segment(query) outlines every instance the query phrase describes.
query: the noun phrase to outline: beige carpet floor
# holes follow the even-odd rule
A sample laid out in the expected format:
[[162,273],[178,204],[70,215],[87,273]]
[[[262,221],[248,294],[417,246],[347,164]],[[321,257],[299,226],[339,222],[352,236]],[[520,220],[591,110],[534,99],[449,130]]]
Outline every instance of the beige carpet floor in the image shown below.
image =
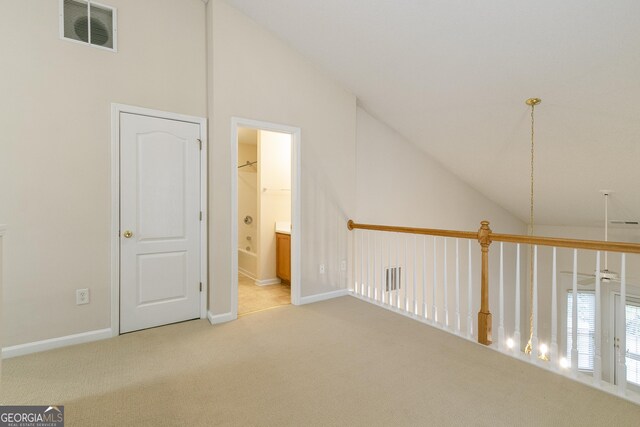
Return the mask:
[[68,426],[465,426],[637,426],[640,422],[640,406],[635,405],[351,297],[344,297],[305,306],[287,306],[257,313],[223,325],[212,326],[206,321],[193,321],[124,335],[116,338],[3,361],[1,402],[28,404],[64,403]]
[[241,274],[238,274],[238,314],[239,316],[279,306],[290,304],[291,300],[291,290],[290,285],[283,284],[279,284],[264,286],[255,285],[253,280]]

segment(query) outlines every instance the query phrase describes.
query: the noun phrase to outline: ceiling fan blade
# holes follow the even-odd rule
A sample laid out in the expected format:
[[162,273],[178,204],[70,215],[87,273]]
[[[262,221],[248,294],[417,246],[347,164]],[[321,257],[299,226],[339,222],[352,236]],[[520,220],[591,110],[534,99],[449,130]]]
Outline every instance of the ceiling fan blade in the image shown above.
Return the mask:
[[[596,276],[592,273],[590,274],[588,273],[584,273],[578,272],[577,275],[580,278],[592,278]],[[573,273],[572,271],[559,271],[559,274],[568,275],[570,276],[574,274]]]
[[595,277],[592,276],[591,278],[580,280],[577,283],[582,286],[586,286],[595,284]]

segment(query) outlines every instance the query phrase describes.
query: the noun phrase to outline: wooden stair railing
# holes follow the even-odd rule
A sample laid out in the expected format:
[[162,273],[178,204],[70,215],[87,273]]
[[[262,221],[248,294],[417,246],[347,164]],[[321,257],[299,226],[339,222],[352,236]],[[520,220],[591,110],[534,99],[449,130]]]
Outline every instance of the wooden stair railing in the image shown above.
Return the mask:
[[481,247],[482,256],[481,261],[481,306],[478,315],[478,342],[489,346],[492,342],[492,317],[489,306],[489,247],[493,241],[534,245],[588,250],[640,254],[640,244],[635,243],[615,242],[544,237],[493,233],[489,226],[489,221],[482,221],[480,228],[477,232],[450,230],[392,226],[365,224],[359,224],[349,220],[347,225],[349,230],[359,229],[366,230],[424,235],[470,239],[477,239]]

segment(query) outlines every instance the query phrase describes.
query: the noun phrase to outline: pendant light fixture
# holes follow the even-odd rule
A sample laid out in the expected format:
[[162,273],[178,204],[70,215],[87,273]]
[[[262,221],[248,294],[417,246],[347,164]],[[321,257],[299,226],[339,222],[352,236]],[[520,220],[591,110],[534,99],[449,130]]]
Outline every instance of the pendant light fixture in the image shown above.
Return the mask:
[[[541,98],[528,98],[525,102],[531,109],[530,118],[531,116],[530,149],[530,205],[529,232],[530,237],[534,234],[534,171],[535,149],[535,107],[541,103]],[[525,349],[525,354],[532,354],[533,324],[533,271],[534,267],[533,252],[533,247],[530,246],[529,251],[529,300],[530,304],[529,309],[529,339]],[[541,351],[538,357],[544,360],[549,360],[546,351]]]

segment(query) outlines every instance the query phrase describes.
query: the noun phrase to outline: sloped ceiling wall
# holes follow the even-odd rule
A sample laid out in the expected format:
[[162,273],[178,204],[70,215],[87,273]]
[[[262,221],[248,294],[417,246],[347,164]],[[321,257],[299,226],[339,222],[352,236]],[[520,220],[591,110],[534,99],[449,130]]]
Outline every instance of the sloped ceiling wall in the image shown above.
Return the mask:
[[598,189],[614,190],[609,208],[613,219],[640,219],[640,59],[640,2],[629,0],[610,2],[570,0],[561,2],[546,0],[532,2],[488,1],[478,2],[460,1],[306,0],[227,0],[305,55],[358,97],[360,105],[438,160],[443,165],[515,215],[528,223],[529,203],[530,110],[523,102],[531,96],[544,99],[536,111],[536,224],[589,226],[602,225],[603,201]]

